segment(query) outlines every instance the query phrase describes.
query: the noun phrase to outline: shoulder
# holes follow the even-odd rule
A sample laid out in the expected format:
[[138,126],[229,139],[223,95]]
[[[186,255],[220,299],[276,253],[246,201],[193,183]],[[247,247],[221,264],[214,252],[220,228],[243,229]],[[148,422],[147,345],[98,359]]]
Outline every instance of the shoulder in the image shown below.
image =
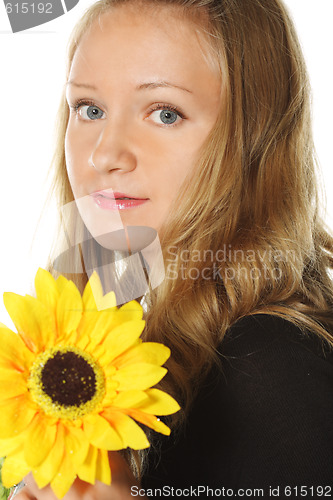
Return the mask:
[[322,341],[317,335],[309,331],[303,331],[291,322],[278,316],[266,314],[257,314],[249,316],[245,316],[232,325],[226,333],[225,337],[222,344],[222,349],[224,353],[232,352],[239,353],[239,355],[248,354],[251,349],[255,352],[259,351],[263,352],[273,349],[278,356],[280,349],[297,350],[303,351],[304,350],[310,351],[315,355],[332,361],[331,355],[333,351],[326,342]]
[[[333,348],[315,334],[308,331],[304,331],[289,321],[277,316],[262,314],[245,317],[236,322],[227,332],[219,350],[222,360],[232,362],[232,359],[243,361],[251,366],[251,361],[255,360],[258,367],[262,364],[269,363],[271,373],[274,368],[283,375],[283,366],[288,373],[295,375],[304,369],[309,373],[318,366],[332,374],[333,364]],[[293,359],[294,363],[290,363]]]
[[248,400],[253,402],[253,392],[260,393],[260,397],[275,406],[280,402],[284,408],[289,404],[295,407],[298,400],[300,405],[318,406],[318,411],[324,411],[325,406],[329,405],[332,409],[333,373],[333,350],[316,335],[310,332],[305,333],[292,323],[277,316],[259,314],[242,318],[229,329],[219,349],[221,365],[220,375],[227,391],[231,390],[235,396],[239,395],[244,403]]

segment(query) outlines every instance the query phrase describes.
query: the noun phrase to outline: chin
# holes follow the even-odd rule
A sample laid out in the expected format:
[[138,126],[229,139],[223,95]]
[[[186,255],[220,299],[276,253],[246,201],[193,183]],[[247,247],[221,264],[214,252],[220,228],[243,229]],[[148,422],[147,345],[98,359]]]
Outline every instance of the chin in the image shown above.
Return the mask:
[[122,229],[102,234],[96,235],[92,234],[93,237],[98,244],[104,248],[110,250],[124,252],[131,254],[144,250],[152,244],[158,237],[157,231],[153,228],[145,226],[135,225],[137,226],[126,226]]

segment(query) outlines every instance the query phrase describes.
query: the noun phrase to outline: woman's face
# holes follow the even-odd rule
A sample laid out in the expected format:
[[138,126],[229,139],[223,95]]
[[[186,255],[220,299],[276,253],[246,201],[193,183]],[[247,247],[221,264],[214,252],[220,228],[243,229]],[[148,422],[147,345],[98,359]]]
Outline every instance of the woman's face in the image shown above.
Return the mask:
[[80,212],[90,232],[100,234],[127,226],[147,226],[160,231],[183,182],[192,173],[199,150],[216,121],[219,107],[221,83],[217,72],[209,57],[207,42],[190,19],[180,18],[179,11],[171,7],[156,7],[143,11],[130,5],[122,5],[103,15],[83,37],[74,56],[67,88],[67,98],[70,110],[65,146],[68,175],[75,199],[82,202]]

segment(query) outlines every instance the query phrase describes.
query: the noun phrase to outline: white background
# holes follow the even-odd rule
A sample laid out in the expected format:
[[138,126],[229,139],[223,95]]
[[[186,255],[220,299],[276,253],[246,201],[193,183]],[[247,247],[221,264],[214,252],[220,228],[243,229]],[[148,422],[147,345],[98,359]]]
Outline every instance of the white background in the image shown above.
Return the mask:
[[[64,78],[66,44],[70,32],[76,21],[93,0],[83,0],[67,14],[42,26],[20,33],[12,33],[2,0],[0,0],[0,94],[1,98],[0,145],[1,149],[0,188],[0,321],[11,327],[11,323],[2,303],[2,291],[11,291],[22,294],[29,293],[34,274],[39,266],[45,266],[53,235],[55,217],[53,208],[47,210],[36,232],[38,222],[48,191],[47,175],[52,155],[54,122]],[[308,65],[313,91],[313,107],[315,140],[327,195],[327,221],[333,228],[333,161],[331,152],[333,107],[332,100],[332,59],[333,37],[332,30],[333,0],[286,0],[297,27]]]

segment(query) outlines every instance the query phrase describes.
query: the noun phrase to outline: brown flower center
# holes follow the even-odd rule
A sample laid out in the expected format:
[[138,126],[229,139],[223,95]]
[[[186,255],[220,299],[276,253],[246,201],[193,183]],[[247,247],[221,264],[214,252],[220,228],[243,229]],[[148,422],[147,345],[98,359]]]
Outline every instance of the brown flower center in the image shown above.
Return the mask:
[[102,401],[106,391],[104,370],[91,354],[75,346],[53,346],[37,356],[30,370],[28,381],[28,389],[32,399],[47,415],[57,418],[63,418],[69,420],[76,420],[94,411]]
[[79,406],[91,400],[96,395],[96,378],[95,373],[91,365],[81,356],[73,352],[70,351],[66,352],[58,352],[51,358],[47,360],[41,374],[41,381],[44,392],[52,399],[54,403],[67,406]]

